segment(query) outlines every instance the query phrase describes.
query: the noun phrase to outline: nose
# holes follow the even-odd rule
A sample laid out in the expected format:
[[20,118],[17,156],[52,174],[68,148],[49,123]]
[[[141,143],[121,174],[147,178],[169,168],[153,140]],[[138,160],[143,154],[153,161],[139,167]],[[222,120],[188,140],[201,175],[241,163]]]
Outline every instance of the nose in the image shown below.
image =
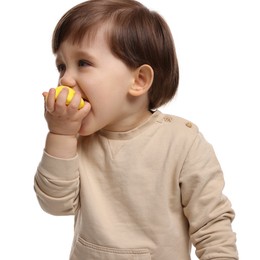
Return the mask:
[[58,83],[60,84],[58,85],[62,85],[67,86],[72,88],[76,86],[76,81],[72,75],[67,71],[61,76]]

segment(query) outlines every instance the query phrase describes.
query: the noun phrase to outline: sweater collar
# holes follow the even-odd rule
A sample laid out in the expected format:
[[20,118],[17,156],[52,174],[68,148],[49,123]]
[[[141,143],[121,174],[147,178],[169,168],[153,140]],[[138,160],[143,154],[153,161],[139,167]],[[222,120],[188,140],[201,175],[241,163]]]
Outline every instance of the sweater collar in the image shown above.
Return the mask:
[[156,111],[152,113],[150,117],[148,119],[138,126],[130,130],[122,132],[117,132],[109,131],[102,129],[97,132],[97,134],[98,134],[105,137],[109,139],[121,140],[125,140],[133,138],[138,135],[139,135],[152,125],[156,123],[162,121],[160,120],[161,116],[159,115],[163,114],[158,110],[156,110]]

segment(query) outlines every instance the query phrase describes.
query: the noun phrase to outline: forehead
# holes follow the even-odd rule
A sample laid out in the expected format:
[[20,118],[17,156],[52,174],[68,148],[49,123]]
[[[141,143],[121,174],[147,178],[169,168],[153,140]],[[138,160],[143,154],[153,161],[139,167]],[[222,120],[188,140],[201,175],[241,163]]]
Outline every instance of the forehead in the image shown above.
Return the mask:
[[109,39],[112,32],[111,30],[112,26],[112,20],[106,20],[90,21],[86,22],[81,19],[77,20],[70,21],[70,23],[65,23],[65,22],[59,27],[58,25],[53,34],[52,48],[54,53],[56,53],[60,47],[60,46],[64,41],[68,41],[72,43],[73,44],[80,45],[83,41],[86,45],[86,42],[89,42],[89,44],[94,41],[100,31],[107,37],[107,41]]
[[64,39],[60,44],[60,46],[63,42],[67,42],[80,48],[89,47],[90,47],[94,45],[100,45],[100,44],[109,46],[110,38],[110,30],[111,26],[103,24],[101,24],[89,28],[84,31],[85,32],[81,32],[75,33],[77,32],[72,32],[65,37]]
[[100,54],[105,55],[111,55],[112,53],[107,38],[107,32],[105,28],[101,28],[94,33],[95,34],[90,34],[86,33],[83,38],[79,41],[75,41],[74,38],[70,37],[65,40],[61,43],[59,48],[56,53],[56,57],[58,60],[63,58],[61,57],[67,57],[76,55],[77,57],[79,56],[86,55],[90,58],[95,58],[100,57]]

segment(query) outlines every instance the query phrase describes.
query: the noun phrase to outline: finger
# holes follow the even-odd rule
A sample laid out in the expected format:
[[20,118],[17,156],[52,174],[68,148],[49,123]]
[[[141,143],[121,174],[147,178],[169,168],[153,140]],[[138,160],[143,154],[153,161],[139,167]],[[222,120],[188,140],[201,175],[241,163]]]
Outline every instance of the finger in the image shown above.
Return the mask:
[[81,95],[79,92],[76,92],[72,98],[68,106],[69,106],[70,109],[75,110],[79,110],[80,108],[81,98],[82,100]]
[[67,112],[67,108],[68,110],[67,104],[68,104],[67,100],[68,94],[69,93],[68,88],[63,88],[58,94],[58,96],[56,92],[55,95],[56,95],[55,102],[54,111],[60,114],[68,113]]
[[44,98],[45,100],[47,98],[48,94],[48,92],[43,92],[42,95]]
[[[55,102],[55,89],[53,88],[52,87],[46,95],[45,98],[45,105],[46,111],[51,112],[55,111],[54,110]],[[44,92],[43,94],[44,96],[46,92]]]
[[85,115],[89,113],[91,109],[91,104],[89,102],[85,101],[84,105],[85,106],[81,108],[80,111],[85,114]]

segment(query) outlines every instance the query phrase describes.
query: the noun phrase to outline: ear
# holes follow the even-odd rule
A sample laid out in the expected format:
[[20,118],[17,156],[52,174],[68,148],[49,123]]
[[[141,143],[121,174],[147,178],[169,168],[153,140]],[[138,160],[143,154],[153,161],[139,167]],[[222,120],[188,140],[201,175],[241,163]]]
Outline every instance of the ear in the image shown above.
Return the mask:
[[151,66],[146,64],[143,64],[134,71],[134,82],[131,86],[129,90],[129,94],[133,96],[140,96],[144,94],[145,93],[147,93],[151,86],[154,78],[154,74],[153,70]]

